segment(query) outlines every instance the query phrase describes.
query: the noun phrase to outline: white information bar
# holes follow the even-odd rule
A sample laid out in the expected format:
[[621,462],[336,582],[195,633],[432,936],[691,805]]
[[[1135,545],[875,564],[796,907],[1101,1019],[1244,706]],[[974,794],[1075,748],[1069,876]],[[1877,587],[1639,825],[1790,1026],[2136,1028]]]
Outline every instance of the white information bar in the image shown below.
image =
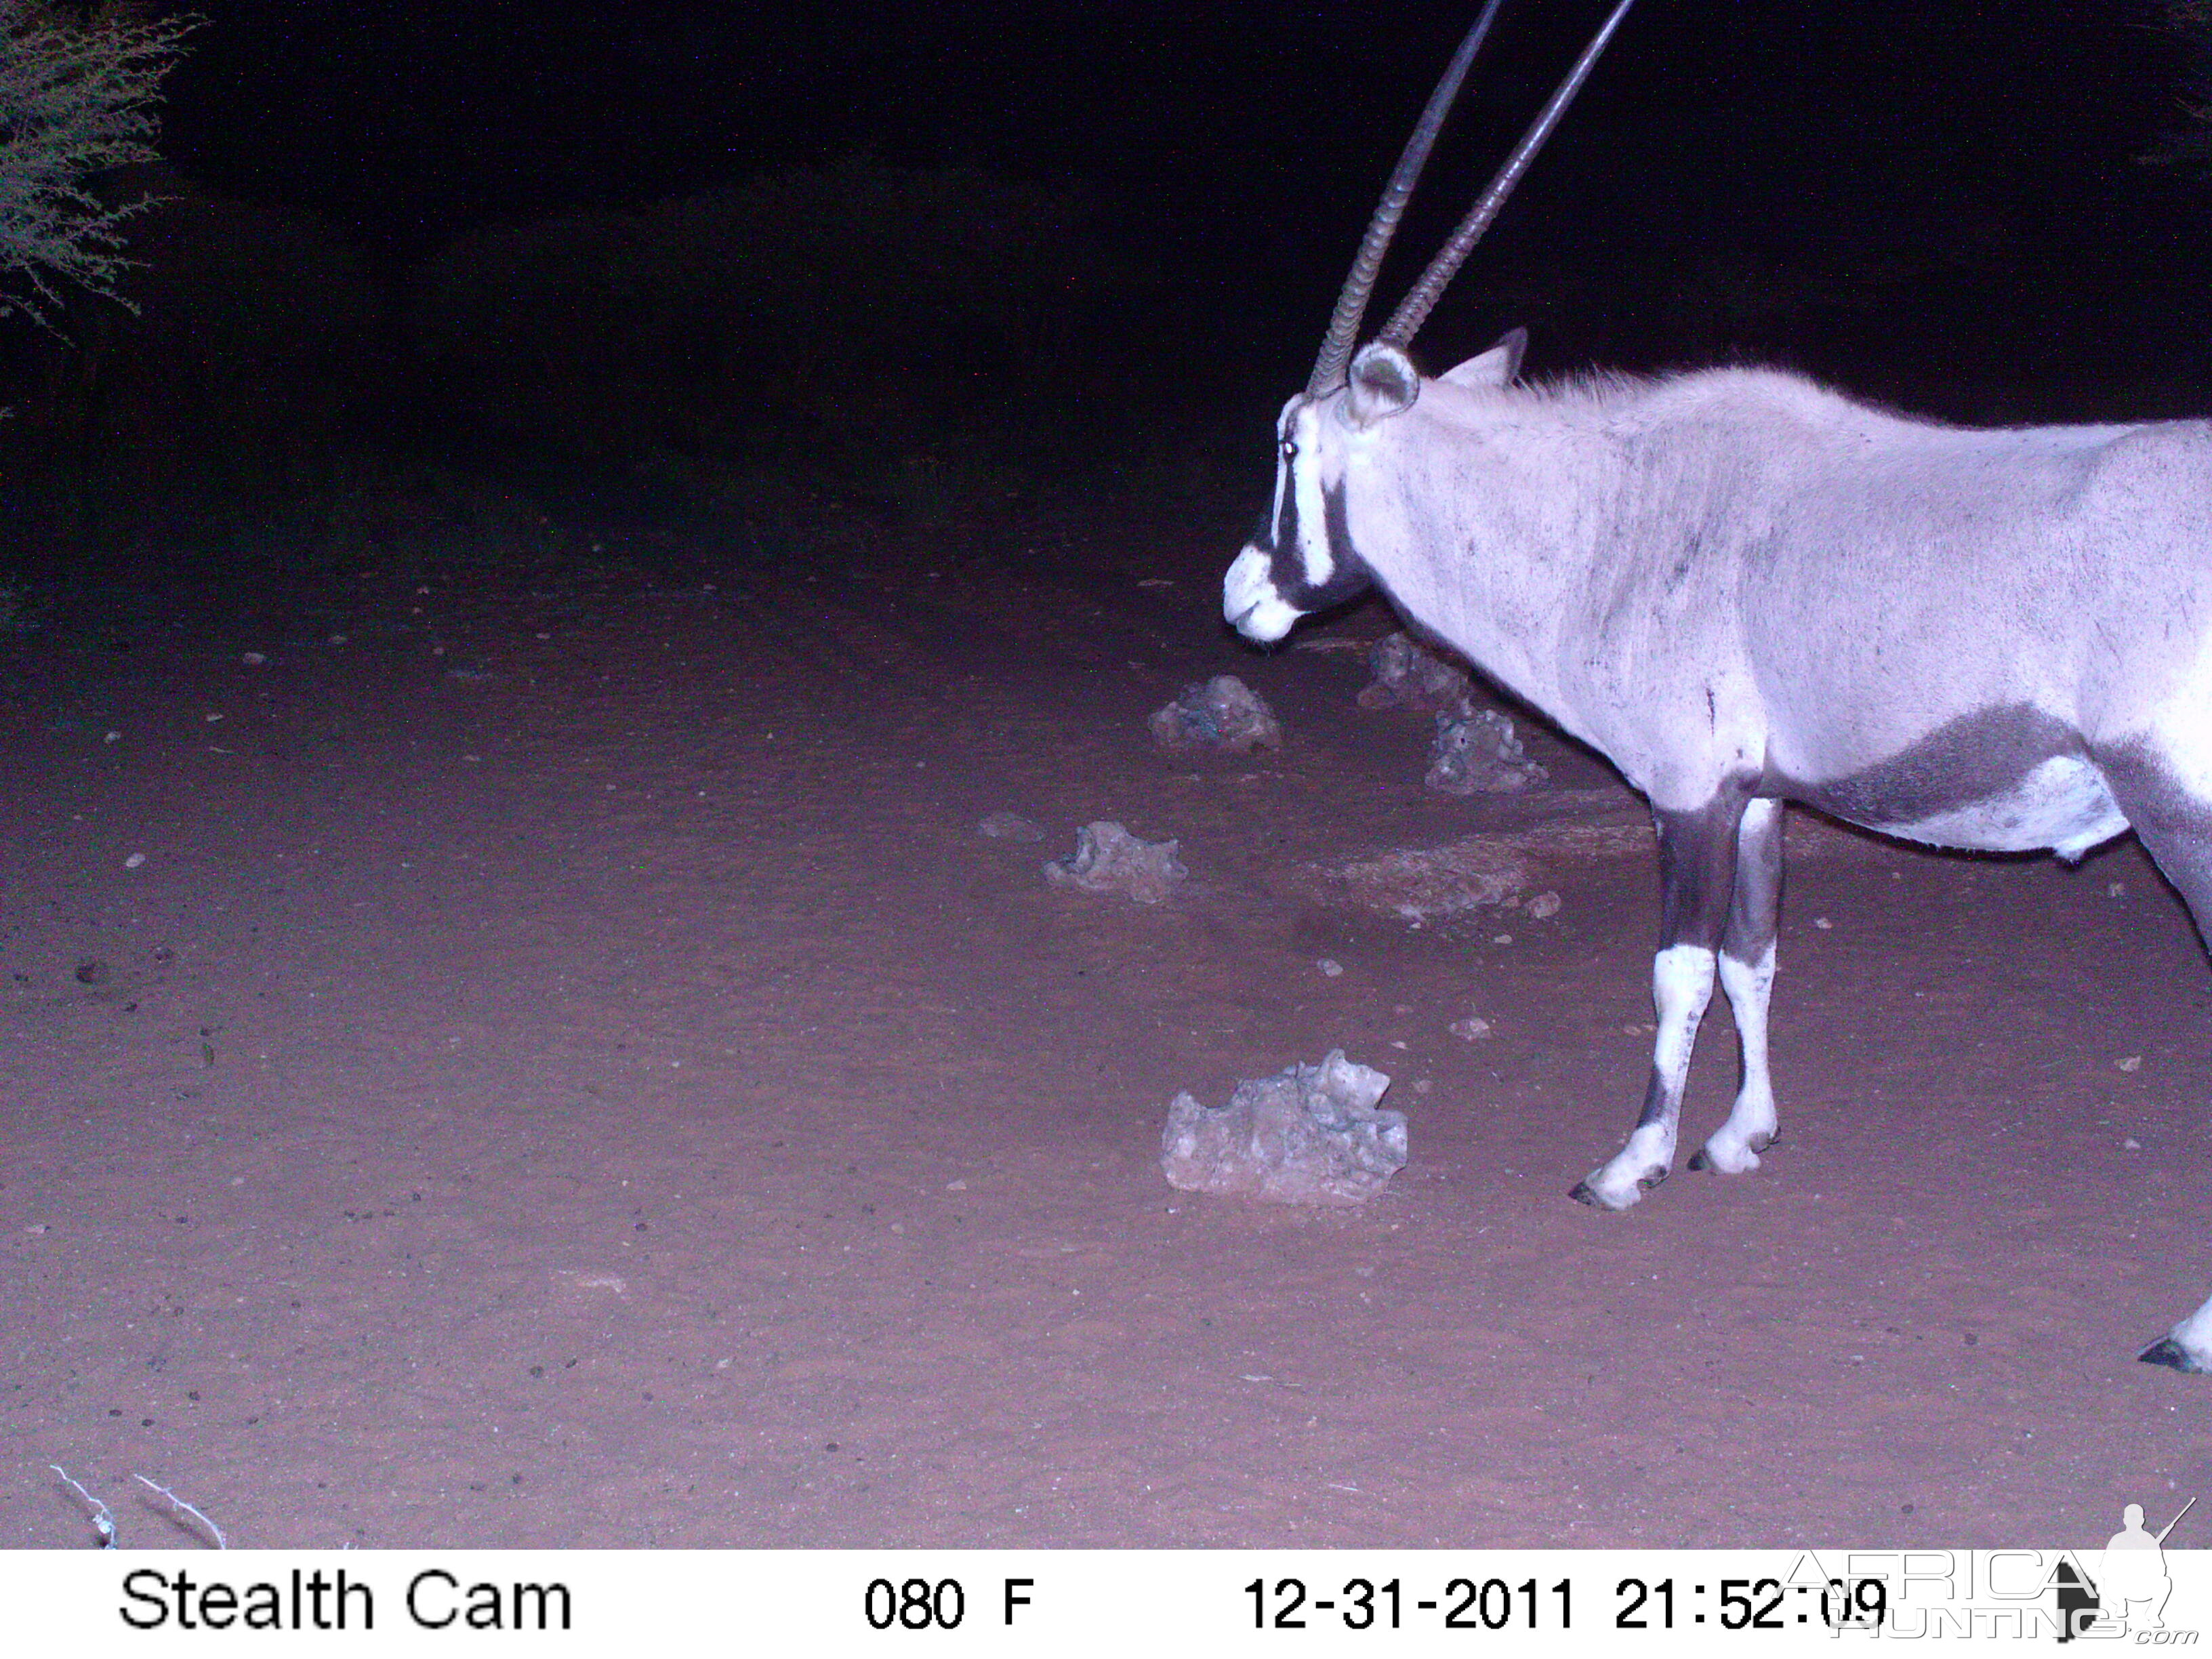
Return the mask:
[[2212,1632],[2212,1554],[2136,1549],[1687,1551],[1062,1552],[84,1552],[0,1554],[0,1659],[192,1651],[617,1655],[1071,1654],[1109,1650],[1139,1659],[1176,1654],[1784,1654],[1877,1644],[1942,1644],[1985,1649],[2070,1639],[2075,1652],[2197,1647]]

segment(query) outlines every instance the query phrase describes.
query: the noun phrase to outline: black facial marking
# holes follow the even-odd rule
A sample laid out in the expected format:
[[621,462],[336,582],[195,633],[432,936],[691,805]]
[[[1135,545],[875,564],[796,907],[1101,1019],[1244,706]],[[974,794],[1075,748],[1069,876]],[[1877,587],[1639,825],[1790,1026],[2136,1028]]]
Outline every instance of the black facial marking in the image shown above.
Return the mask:
[[2006,705],[1956,718],[1893,757],[1840,779],[1814,784],[1770,772],[1764,789],[1845,819],[1874,827],[1913,823],[2002,795],[2021,783],[2035,768],[2057,757],[2083,755],[2082,739],[2072,727],[2031,705]]
[[1249,538],[1246,544],[1272,556],[1275,550],[1273,538],[1274,522],[1269,512],[1264,510],[1254,531]]
[[1338,570],[1361,566],[1361,562],[1353,546],[1348,520],[1346,490],[1341,482],[1323,488],[1325,539]]
[[1296,540],[1295,489],[1286,489],[1270,573],[1285,599],[1304,613],[1325,610],[1359,596],[1372,585],[1372,578],[1352,546],[1344,486],[1340,483],[1323,486],[1325,542],[1332,562],[1332,574],[1325,583],[1315,584],[1307,580]]
[[1289,594],[1289,584],[1297,580],[1298,520],[1295,477],[1286,470],[1281,482],[1281,502],[1270,528],[1266,528],[1253,544],[1270,555],[1269,576],[1278,592]]

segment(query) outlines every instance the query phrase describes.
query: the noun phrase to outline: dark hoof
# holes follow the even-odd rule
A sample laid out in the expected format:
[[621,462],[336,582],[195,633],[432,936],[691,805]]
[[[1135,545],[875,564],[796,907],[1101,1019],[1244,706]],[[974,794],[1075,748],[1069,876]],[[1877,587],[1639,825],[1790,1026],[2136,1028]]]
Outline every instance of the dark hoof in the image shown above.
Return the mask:
[[[1780,1137],[1778,1131],[1772,1134],[1754,1138],[1747,1143],[1748,1150],[1755,1154],[1763,1153],[1778,1142]],[[1687,1167],[1693,1170],[1704,1171],[1712,1170],[1716,1167],[1707,1156],[1705,1148],[1701,1147],[1688,1159]]]
[[2199,1364],[2171,1335],[2160,1339],[2136,1356],[2141,1363],[2163,1366],[2188,1374],[2203,1374],[2206,1368]]
[[[1585,1180],[1577,1183],[1568,1194],[1572,1200],[1605,1212],[1613,1213],[1622,1212],[1622,1206],[1616,1206],[1604,1201]],[[1666,1179],[1666,1171],[1642,1178],[1637,1183],[1639,1194],[1650,1191]]]

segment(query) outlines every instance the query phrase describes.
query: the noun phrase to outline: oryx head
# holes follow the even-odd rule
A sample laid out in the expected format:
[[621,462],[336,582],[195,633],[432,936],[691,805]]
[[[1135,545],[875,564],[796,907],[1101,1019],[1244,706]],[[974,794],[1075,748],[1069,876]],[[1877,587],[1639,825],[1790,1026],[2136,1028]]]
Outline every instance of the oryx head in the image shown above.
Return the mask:
[[[1271,508],[1261,528],[1232,563],[1224,581],[1224,615],[1246,637],[1262,643],[1282,639],[1299,617],[1345,602],[1365,590],[1371,580],[1352,544],[1345,503],[1345,462],[1348,445],[1415,404],[1422,381],[1404,349],[1472,247],[1481,236],[1586,78],[1633,0],[1621,0],[1505,163],[1374,342],[1354,355],[1353,343],[1389,243],[1467,70],[1501,2],[1489,0],[1431,98],[1379,204],[1337,303],[1306,388],[1285,404],[1277,423],[1278,467]],[[1488,352],[1451,372],[1455,381],[1503,386],[1516,372],[1525,334],[1517,330]]]

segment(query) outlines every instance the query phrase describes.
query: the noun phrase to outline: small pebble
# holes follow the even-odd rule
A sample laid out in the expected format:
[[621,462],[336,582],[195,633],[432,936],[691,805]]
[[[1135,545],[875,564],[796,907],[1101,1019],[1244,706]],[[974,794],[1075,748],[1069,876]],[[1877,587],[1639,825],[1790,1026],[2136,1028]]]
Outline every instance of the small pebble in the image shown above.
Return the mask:
[[146,861],[146,855],[142,852],[135,852],[124,860],[124,866],[127,869],[136,869],[142,866]]
[[1535,920],[1546,920],[1557,914],[1563,902],[1556,892],[1548,890],[1538,894],[1528,901],[1526,908],[1527,914]]
[[2134,1151],[2139,1151],[2142,1149],[2141,1142],[2133,1137],[2128,1137],[2124,1139],[2122,1145],[2124,1150]]
[[1340,976],[1344,971],[1340,963],[1334,959],[1322,958],[1316,963],[1319,970],[1324,976],[1334,978]]
[[2141,1068],[2142,1059],[2139,1054],[2121,1059],[2116,1062],[2118,1068],[2125,1073],[2134,1073]]
[[2114,881],[2107,884],[2106,896],[2110,898],[2118,899],[2125,896],[2126,889],[2124,882]]
[[1502,933],[1494,937],[1492,942],[1496,945],[1510,945],[1514,942],[1512,934],[1508,933]]
[[264,653],[257,651],[248,651],[243,653],[241,660],[246,665],[261,665],[266,664],[267,659]]
[[1824,931],[1830,930],[1832,925],[1830,920],[1823,915],[1814,919],[1814,925],[1816,929]]
[[1490,1037],[1492,1027],[1488,1020],[1480,1017],[1470,1016],[1451,1023],[1448,1029],[1450,1034],[1466,1040],[1477,1040]]

